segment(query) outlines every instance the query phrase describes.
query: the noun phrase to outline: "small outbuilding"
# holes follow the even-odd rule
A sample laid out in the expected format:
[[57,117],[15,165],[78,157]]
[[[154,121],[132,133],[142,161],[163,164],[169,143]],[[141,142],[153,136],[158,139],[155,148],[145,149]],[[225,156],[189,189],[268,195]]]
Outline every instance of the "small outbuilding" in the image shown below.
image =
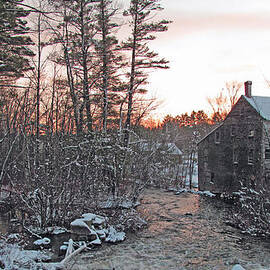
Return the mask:
[[159,151],[164,154],[166,154],[172,158],[173,157],[178,164],[182,163],[182,159],[183,155],[182,151],[177,147],[175,143],[166,143],[148,142],[143,142],[140,146],[142,150],[146,152]]

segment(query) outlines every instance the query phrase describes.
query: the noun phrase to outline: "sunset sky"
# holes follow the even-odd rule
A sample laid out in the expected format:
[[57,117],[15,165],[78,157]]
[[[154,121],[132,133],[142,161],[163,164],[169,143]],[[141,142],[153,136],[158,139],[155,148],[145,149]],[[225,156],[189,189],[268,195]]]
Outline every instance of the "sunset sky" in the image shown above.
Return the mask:
[[270,95],[270,90],[265,82],[265,78],[270,79],[270,7],[269,0],[161,0],[162,5],[165,9],[162,13],[162,18],[173,20],[168,32],[159,34],[158,39],[151,44],[152,48],[170,61],[170,70],[155,71],[151,74],[149,87],[150,93],[155,95],[164,102],[159,111],[159,116],[170,114],[175,115],[201,109],[209,111],[209,106],[206,100],[206,96],[214,96],[224,87],[226,82],[234,80],[242,82],[249,80],[253,80],[253,95]]

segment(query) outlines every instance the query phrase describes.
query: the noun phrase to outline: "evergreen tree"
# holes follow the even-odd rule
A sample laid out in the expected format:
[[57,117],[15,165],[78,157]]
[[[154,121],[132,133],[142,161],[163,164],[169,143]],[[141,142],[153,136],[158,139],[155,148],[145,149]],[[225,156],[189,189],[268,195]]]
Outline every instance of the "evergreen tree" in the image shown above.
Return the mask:
[[131,119],[132,115],[134,94],[137,92],[145,93],[145,89],[139,88],[147,82],[147,75],[146,70],[149,69],[162,68],[166,69],[168,62],[164,59],[159,58],[157,53],[151,51],[147,43],[155,39],[154,33],[166,31],[167,30],[167,26],[170,22],[166,20],[162,20],[157,22],[152,22],[153,12],[162,10],[158,0],[131,0],[130,7],[124,14],[125,15],[131,17],[130,24],[132,29],[132,33],[127,42],[123,43],[123,49],[131,52],[130,72],[128,74],[129,81],[128,94],[128,103],[127,116],[125,126],[126,130],[125,135],[125,144],[128,144],[129,134],[129,130],[131,123]]
[[28,16],[29,12],[24,10],[23,8],[18,5],[23,0],[15,0],[11,2],[4,0],[0,0],[0,80],[3,81],[8,79],[16,79],[23,76],[23,73],[31,68],[28,57],[35,55],[27,46],[33,44],[30,37],[26,35],[29,30],[27,23],[24,18]]
[[62,17],[63,23],[57,27],[63,29],[63,33],[59,32],[55,32],[56,37],[55,41],[60,42],[63,46],[64,56],[57,62],[66,65],[67,71],[67,76],[72,100],[77,133],[81,133],[85,128],[85,126],[90,133],[93,129],[93,111],[95,111],[93,101],[93,88],[96,82],[95,72],[96,66],[96,56],[94,52],[96,31],[95,26],[95,8],[98,1],[86,0],[71,0],[69,1],[59,0],[53,2],[55,6],[59,8],[62,12]]
[[115,110],[119,100],[119,90],[121,85],[121,81],[118,75],[119,71],[124,65],[122,57],[119,53],[118,42],[114,34],[119,27],[117,23],[113,22],[114,17],[118,9],[113,6],[113,2],[110,0],[100,0],[100,1],[97,7],[97,16],[96,14],[97,21],[96,26],[98,37],[96,44],[97,60],[97,65],[99,68],[97,69],[98,85],[102,95],[102,121],[103,131],[106,132],[108,123],[108,119],[112,120],[116,117],[116,112]]

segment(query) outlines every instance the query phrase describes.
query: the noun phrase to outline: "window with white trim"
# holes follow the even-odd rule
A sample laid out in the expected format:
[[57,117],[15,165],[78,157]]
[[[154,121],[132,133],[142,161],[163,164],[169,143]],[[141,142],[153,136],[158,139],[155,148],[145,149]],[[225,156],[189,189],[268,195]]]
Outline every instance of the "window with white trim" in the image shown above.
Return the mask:
[[265,160],[270,160],[270,148],[266,148],[265,151]]
[[248,152],[248,163],[249,165],[253,165],[254,161],[254,149],[249,149]]
[[252,136],[253,138],[255,134],[255,130],[254,129],[250,129],[249,132],[248,136],[251,138]]
[[239,149],[237,147],[233,147],[233,164],[238,164],[239,154]]

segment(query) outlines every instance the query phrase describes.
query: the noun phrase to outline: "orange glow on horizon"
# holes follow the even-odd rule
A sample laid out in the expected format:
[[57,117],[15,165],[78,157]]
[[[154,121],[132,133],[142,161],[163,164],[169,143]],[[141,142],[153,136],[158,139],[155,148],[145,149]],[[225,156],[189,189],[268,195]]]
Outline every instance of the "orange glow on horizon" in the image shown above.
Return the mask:
[[142,123],[141,123],[143,127],[151,129],[157,128],[162,125],[163,119],[156,118],[150,117],[142,121]]

